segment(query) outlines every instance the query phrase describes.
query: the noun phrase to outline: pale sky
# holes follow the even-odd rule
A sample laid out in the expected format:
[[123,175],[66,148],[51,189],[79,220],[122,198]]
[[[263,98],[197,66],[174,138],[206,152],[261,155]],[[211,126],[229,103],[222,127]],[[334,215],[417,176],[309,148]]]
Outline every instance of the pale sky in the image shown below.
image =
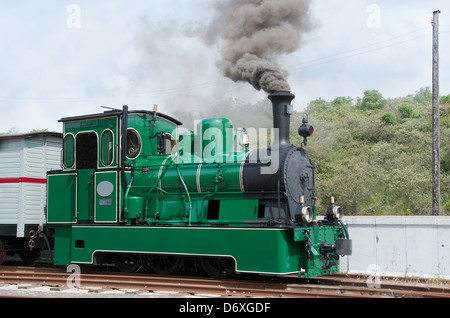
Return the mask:
[[[205,4],[214,0],[105,0],[89,1],[24,0],[20,1],[2,1],[0,9],[0,29],[2,33],[0,43],[0,132],[5,132],[14,127],[20,132],[45,128],[54,131],[61,131],[62,127],[57,121],[63,117],[102,112],[101,105],[119,108],[126,103],[132,109],[152,109],[153,104],[159,104],[159,111],[171,114],[175,108],[196,111],[218,98],[236,97],[246,102],[255,103],[263,99],[267,94],[254,90],[250,84],[236,83],[224,77],[215,63],[219,55],[219,48],[208,46],[193,34],[192,30],[206,25],[213,15]],[[297,110],[303,110],[311,100],[319,98],[330,100],[340,96],[359,97],[368,89],[377,89],[386,97],[405,96],[431,84],[432,54],[432,12],[440,9],[441,81],[441,95],[450,94],[450,76],[445,70],[449,69],[450,2],[441,0],[428,1],[410,0],[357,1],[353,0],[313,0],[312,19],[316,26],[296,52],[279,58],[277,62],[290,72],[289,82],[296,97],[293,103]]]

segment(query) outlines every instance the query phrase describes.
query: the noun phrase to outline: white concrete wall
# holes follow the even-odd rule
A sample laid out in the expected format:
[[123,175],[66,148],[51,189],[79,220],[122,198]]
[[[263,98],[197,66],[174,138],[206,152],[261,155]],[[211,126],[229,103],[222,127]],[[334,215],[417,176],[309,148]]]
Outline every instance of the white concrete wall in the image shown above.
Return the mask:
[[341,261],[341,270],[351,273],[377,274],[383,275],[437,278],[443,278],[450,279],[450,217],[347,217],[342,221],[349,226],[349,235],[353,242],[353,255],[344,257]]

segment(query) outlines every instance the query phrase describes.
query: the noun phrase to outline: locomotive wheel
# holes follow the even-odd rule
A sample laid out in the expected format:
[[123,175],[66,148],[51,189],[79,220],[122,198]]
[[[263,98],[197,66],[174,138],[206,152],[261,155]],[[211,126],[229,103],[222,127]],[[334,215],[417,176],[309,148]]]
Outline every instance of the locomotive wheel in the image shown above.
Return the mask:
[[143,266],[145,270],[154,272],[159,275],[172,275],[178,273],[181,269],[183,265],[183,259],[181,256],[165,255],[149,255],[145,257]]
[[142,266],[142,259],[140,255],[130,254],[119,254],[121,255],[117,255],[114,259],[114,262],[117,269],[122,272],[131,273],[137,272]]
[[210,277],[218,279],[223,279],[232,277],[235,273],[235,261],[231,258],[207,257],[209,258],[202,258],[200,262],[204,270]]
[[7,253],[5,249],[5,244],[4,240],[0,239],[0,263],[1,265],[4,261],[6,257]]

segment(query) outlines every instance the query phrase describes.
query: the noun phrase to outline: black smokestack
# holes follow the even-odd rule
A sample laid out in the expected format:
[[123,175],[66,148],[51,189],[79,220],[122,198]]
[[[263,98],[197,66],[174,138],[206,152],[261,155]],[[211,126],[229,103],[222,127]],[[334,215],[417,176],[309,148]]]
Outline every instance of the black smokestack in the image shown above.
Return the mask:
[[278,91],[290,91],[290,87],[287,81],[288,73],[278,65],[275,59],[281,54],[291,53],[299,48],[303,34],[313,28],[310,18],[310,0],[215,0],[213,7],[217,13],[206,33],[206,39],[209,44],[218,43],[222,49],[222,59],[217,63],[225,75],[234,81],[248,81],[254,88],[271,93]]
[[293,106],[290,104],[295,97],[296,96],[287,91],[281,91],[270,94],[268,98],[272,101],[273,113],[274,129],[278,129],[279,135],[279,139],[275,138],[273,143],[271,147],[272,150],[276,150],[291,146],[290,137],[290,117],[293,112]]

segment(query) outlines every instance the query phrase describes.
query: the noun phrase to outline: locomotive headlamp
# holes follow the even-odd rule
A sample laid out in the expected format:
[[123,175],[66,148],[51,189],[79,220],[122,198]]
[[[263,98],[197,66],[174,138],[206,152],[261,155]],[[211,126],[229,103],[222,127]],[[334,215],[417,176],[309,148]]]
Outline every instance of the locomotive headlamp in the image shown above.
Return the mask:
[[298,132],[300,136],[304,138],[304,140],[302,144],[306,146],[307,144],[307,138],[313,135],[314,131],[314,127],[308,124],[308,119],[309,118],[305,117],[302,122],[304,123],[299,127]]
[[333,196],[331,196],[331,201],[330,205],[327,210],[326,215],[328,222],[337,222],[343,219],[343,212],[342,208],[336,205],[335,206],[335,201]]
[[304,117],[302,122],[303,124],[299,127],[298,132],[301,137],[307,138],[313,135],[314,131],[314,130],[313,126],[309,125],[308,122],[308,118]]
[[314,218],[314,214],[312,208],[308,206],[305,206],[305,200],[304,196],[300,196],[300,201],[301,205],[297,208],[297,212],[295,216],[297,220],[297,222],[301,223],[308,224],[312,222]]
[[342,208],[338,206],[334,206],[333,209],[333,219],[336,220],[342,220],[343,216],[343,213]]
[[311,207],[303,207],[301,213],[303,223],[311,223],[313,220],[313,211]]

